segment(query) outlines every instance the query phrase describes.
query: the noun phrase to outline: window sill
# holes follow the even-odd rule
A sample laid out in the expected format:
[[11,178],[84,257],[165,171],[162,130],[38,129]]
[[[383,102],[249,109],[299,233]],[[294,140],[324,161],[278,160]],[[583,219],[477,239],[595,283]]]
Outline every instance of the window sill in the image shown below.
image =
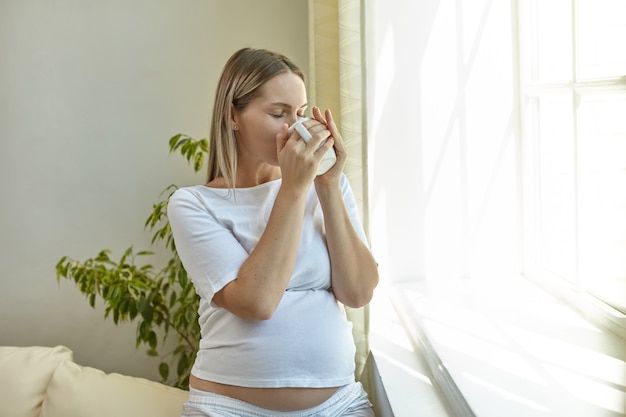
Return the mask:
[[422,283],[399,285],[380,291],[371,307],[371,344],[375,371],[384,388],[371,389],[380,416],[413,417],[417,414],[435,417],[461,416],[498,417],[564,416],[573,417],[615,417],[626,415],[626,340],[590,322],[563,302],[526,280],[512,279],[495,282],[457,281],[454,286],[431,288]]
[[377,417],[416,417],[416,410],[420,411],[421,415],[432,417],[448,417],[442,398],[438,393],[436,387],[432,384],[428,368],[421,353],[413,347],[410,339],[392,305],[391,300],[384,288],[379,287],[375,298],[370,305],[370,343],[371,353],[368,358],[364,372],[364,383],[368,389]]

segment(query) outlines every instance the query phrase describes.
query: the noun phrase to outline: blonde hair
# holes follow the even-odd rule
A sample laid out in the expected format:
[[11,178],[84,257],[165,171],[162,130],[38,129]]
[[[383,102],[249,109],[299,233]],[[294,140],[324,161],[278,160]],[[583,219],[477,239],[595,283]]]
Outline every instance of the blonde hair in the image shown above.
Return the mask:
[[211,123],[207,179],[207,183],[219,177],[223,177],[228,187],[234,190],[237,167],[237,144],[235,135],[231,124],[234,110],[241,111],[254,99],[262,93],[262,89],[266,82],[280,73],[291,72],[297,75],[304,81],[304,75],[300,68],[288,58],[280,54],[262,49],[243,48],[233,54],[226,63],[219,80],[217,87]]

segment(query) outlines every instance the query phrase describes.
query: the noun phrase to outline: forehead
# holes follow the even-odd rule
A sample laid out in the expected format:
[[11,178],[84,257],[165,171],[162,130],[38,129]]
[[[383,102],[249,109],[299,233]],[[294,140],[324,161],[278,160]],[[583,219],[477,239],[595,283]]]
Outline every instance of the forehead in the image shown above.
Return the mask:
[[305,103],[306,103],[306,89],[303,80],[297,75],[291,72],[285,72],[277,75],[268,80],[263,87],[259,99],[267,103],[278,102],[286,103],[294,105],[298,107]]

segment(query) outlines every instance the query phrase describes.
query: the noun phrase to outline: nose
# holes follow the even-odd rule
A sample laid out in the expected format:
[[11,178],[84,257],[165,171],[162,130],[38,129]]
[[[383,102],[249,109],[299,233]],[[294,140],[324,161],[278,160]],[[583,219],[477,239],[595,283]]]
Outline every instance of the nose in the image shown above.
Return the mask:
[[294,123],[300,119],[300,117],[296,114],[292,114],[294,115],[289,115],[287,119],[287,124],[288,122],[289,126],[293,125]]

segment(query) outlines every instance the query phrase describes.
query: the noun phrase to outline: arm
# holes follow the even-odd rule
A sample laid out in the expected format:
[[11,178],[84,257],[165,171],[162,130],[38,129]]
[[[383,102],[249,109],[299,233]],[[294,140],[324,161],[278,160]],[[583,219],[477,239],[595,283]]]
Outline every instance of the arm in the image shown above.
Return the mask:
[[337,162],[334,167],[325,174],[317,177],[315,181],[316,190],[324,215],[327,244],[331,261],[332,286],[336,298],[344,304],[350,307],[360,307],[366,304],[371,300],[374,288],[377,286],[379,278],[377,265],[369,249],[356,232],[346,208],[339,182],[347,156],[341,137],[333,120],[331,112],[327,110],[324,118],[318,108],[313,108],[313,114],[317,120],[327,125],[329,131],[334,140],[337,157]]
[[297,254],[304,216],[306,196],[314,178],[321,159],[326,151],[333,145],[330,140],[316,153],[322,138],[319,137],[309,145],[302,141],[297,134],[288,137],[286,124],[277,136],[277,147],[282,176],[282,183],[263,234],[255,247],[241,266],[236,278],[215,294],[213,302],[244,319],[257,320],[270,319],[281,300],[291,278]]
[[318,188],[318,194],[324,215],[327,244],[331,261],[332,288],[336,298],[345,305],[355,308],[368,304],[371,299],[379,278],[377,265],[369,249],[357,234],[349,216],[339,187]]
[[300,199],[298,193],[283,187],[279,192],[263,234],[253,248],[250,241],[245,248],[229,228],[216,219],[212,211],[229,210],[230,204],[218,201],[206,201],[194,191],[178,190],[171,197],[168,204],[168,217],[178,253],[183,264],[194,284],[199,295],[208,301],[212,301],[243,319],[260,320],[270,317],[281,299],[291,275],[302,225],[304,198]]
[[265,230],[257,245],[242,265],[236,278],[215,294],[213,300],[217,305],[244,319],[253,320],[263,320],[270,319],[283,296],[291,276],[296,257],[297,250],[304,213],[304,206],[306,191],[300,192],[281,188],[277,197]]

